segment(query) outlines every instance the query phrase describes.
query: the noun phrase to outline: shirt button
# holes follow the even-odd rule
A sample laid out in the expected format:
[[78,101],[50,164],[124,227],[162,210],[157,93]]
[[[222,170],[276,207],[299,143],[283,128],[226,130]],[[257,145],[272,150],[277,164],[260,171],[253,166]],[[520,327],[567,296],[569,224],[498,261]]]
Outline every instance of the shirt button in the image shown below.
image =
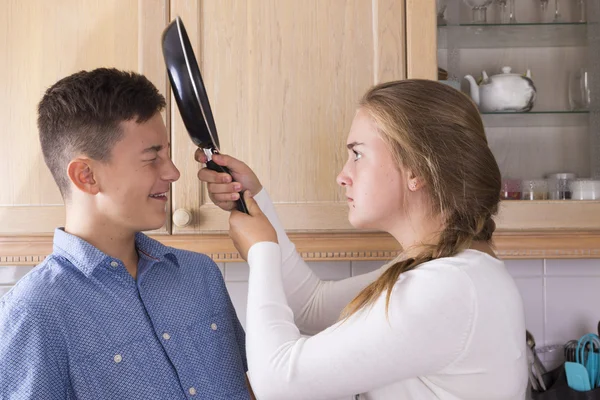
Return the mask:
[[115,363],[120,363],[122,360],[122,356],[120,354],[116,354],[113,359]]
[[212,323],[211,326],[211,328],[213,331],[217,330],[217,325],[216,323]]
[[114,261],[113,260],[110,264],[111,266],[116,268],[117,267],[119,266],[118,262]]
[[164,340],[169,340],[171,337],[169,333],[165,332],[162,336]]
[[188,391],[190,395],[195,396],[197,393],[196,389],[194,387],[190,387]]

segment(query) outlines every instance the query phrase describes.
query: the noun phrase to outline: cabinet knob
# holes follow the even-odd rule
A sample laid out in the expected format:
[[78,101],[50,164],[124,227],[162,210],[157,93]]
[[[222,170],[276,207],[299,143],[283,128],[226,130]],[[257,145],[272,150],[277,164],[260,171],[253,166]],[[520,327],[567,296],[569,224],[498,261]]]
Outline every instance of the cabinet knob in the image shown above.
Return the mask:
[[185,227],[189,225],[191,223],[192,219],[192,214],[187,210],[182,208],[175,210],[175,211],[173,215],[173,223],[178,227]]

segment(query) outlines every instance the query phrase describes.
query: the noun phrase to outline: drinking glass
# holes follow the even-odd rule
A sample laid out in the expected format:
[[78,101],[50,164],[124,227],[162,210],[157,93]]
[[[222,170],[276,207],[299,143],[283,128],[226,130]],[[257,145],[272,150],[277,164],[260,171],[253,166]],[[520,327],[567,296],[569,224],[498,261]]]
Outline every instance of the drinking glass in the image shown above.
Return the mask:
[[508,0],[496,0],[496,4],[499,6],[500,10],[499,16],[499,20],[498,22],[502,24],[505,24],[509,22],[509,17],[507,9],[508,4]]
[[541,18],[540,22],[546,23],[552,21],[552,19],[549,14],[548,11],[549,0],[538,0],[540,1],[541,11]]
[[496,0],[496,2],[500,8],[499,19],[499,23],[503,24],[512,23],[516,23],[515,10],[515,0]]
[[581,110],[585,110],[589,109],[591,98],[589,78],[588,72],[586,68],[580,68],[569,73],[568,90],[568,95],[570,108],[574,111]]
[[487,7],[492,4],[494,0],[463,0],[465,4],[471,7],[472,11],[472,23],[487,23]]
[[509,23],[516,23],[515,6],[515,0],[509,0]]
[[559,0],[555,0],[555,10],[554,15],[553,22],[561,22],[562,18],[560,11],[560,9]]
[[437,16],[437,24],[440,25],[446,25],[447,22],[445,18],[445,11],[447,7],[446,0],[436,0]]
[[579,16],[578,22],[586,22],[586,0],[578,0]]

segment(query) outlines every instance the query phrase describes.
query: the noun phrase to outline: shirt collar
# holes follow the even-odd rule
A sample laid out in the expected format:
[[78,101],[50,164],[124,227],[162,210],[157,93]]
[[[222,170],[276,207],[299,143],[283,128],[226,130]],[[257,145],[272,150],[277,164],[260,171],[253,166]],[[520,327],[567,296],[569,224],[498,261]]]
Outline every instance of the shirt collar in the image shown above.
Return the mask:
[[[63,228],[56,228],[54,233],[53,248],[54,253],[67,259],[87,276],[91,275],[96,268],[100,266],[108,266],[114,259],[101,251],[88,242],[77,236],[65,232]],[[178,267],[179,263],[172,249],[153,239],[140,232],[137,232],[135,238],[136,247],[142,256],[156,262],[162,261],[166,261],[173,264]]]

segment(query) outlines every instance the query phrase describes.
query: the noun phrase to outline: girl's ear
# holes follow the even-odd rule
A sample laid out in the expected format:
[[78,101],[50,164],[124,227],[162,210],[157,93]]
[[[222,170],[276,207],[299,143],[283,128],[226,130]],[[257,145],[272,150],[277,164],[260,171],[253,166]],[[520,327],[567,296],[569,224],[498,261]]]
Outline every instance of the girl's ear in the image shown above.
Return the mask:
[[422,179],[416,176],[411,171],[407,172],[407,180],[406,178],[407,185],[409,190],[413,192],[420,190],[424,185],[424,183]]

